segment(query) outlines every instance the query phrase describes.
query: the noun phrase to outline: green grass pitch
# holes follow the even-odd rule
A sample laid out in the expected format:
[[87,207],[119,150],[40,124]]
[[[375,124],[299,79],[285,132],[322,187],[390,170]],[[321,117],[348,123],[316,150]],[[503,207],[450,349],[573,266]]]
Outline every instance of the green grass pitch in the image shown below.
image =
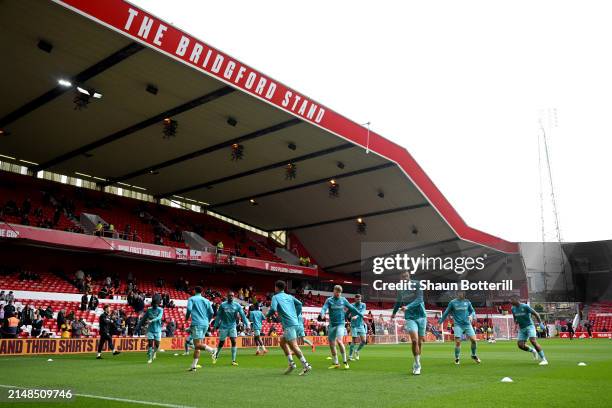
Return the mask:
[[[422,359],[422,376],[411,376],[412,359],[408,345],[370,345],[362,351],[360,361],[352,362],[350,370],[328,370],[328,347],[319,347],[315,354],[307,350],[306,355],[314,369],[305,377],[298,376],[296,371],[289,376],[282,375],[287,361],[278,348],[263,356],[255,356],[253,349],[239,349],[238,356],[239,367],[230,367],[229,350],[225,348],[217,364],[212,366],[209,357],[201,357],[202,369],[194,373],[186,372],[192,357],[174,355],[174,350],[159,354],[153,365],[147,365],[145,353],[124,353],[113,358],[108,352],[103,360],[95,360],[93,355],[64,355],[0,358],[0,383],[3,387],[12,386],[39,388],[70,388],[80,395],[68,405],[74,407],[88,407],[141,406],[151,401],[169,407],[281,407],[285,408],[342,406],[347,407],[517,407],[612,407],[612,340],[544,340],[543,344],[550,366],[539,367],[529,353],[517,350],[515,342],[479,343],[479,353],[483,364],[477,365],[469,359],[469,343],[463,343],[461,366],[453,365],[453,343],[425,344]],[[45,404],[20,402],[12,405],[20,407],[48,405],[58,407],[59,403]],[[514,383],[500,383],[505,376],[513,378]],[[577,366],[578,361],[588,363],[585,367]],[[8,406],[6,400],[0,401],[0,406]],[[114,398],[107,400],[91,396]],[[121,398],[140,402],[125,402]],[[6,394],[6,388],[1,388],[0,392]]]

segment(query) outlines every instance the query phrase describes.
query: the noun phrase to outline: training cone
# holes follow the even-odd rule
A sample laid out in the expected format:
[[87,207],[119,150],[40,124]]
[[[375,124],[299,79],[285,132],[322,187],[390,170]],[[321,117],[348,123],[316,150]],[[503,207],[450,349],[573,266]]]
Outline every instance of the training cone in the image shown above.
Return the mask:
[[505,377],[500,381],[503,382],[510,383],[514,381],[509,377]]
[[175,356],[176,356],[180,355],[177,353],[172,354]]
[[54,360],[50,358],[46,361],[51,362]]
[[580,362],[576,365],[581,366],[587,366],[587,364],[583,362]]

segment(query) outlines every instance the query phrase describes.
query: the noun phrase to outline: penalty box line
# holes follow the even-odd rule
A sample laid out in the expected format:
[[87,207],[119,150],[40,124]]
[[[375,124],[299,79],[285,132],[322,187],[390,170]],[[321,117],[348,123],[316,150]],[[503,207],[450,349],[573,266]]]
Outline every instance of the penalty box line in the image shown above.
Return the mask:
[[[73,393],[74,397],[75,396],[86,398],[105,400],[121,402],[137,404],[163,407],[172,408],[196,408],[191,406],[173,404],[156,402],[145,401],[115,397],[102,396],[98,395],[87,394],[77,393]],[[32,387],[17,386],[11,385],[0,384],[0,388],[13,389],[27,389]],[[34,387],[37,389],[45,389],[58,388],[56,387],[43,387]],[[39,401],[43,402],[42,400]]]

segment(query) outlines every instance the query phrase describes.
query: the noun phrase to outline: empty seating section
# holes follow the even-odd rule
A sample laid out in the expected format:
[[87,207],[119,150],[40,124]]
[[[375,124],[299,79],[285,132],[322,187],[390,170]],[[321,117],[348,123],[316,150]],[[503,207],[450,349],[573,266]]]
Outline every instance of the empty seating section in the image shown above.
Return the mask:
[[593,322],[593,326],[592,330],[596,332],[599,331],[610,331],[612,328],[612,302],[601,302],[599,303],[595,303],[590,306],[588,314],[588,319]]
[[[26,182],[27,177],[0,172],[0,221],[4,221],[17,224],[25,224],[33,226],[42,226],[46,224],[53,227],[54,229],[63,230],[74,228],[75,224],[68,219],[65,212],[60,209],[56,216],[56,211],[57,205],[53,203],[54,199],[49,195],[44,193],[48,191],[44,182]],[[29,208],[26,202],[29,199]]]
[[40,280],[23,280],[19,279],[19,273],[15,273],[8,275],[0,276],[0,289],[5,290],[11,290],[43,292],[70,293],[78,293],[77,288],[72,284],[56,276],[49,272],[35,272],[40,276]]

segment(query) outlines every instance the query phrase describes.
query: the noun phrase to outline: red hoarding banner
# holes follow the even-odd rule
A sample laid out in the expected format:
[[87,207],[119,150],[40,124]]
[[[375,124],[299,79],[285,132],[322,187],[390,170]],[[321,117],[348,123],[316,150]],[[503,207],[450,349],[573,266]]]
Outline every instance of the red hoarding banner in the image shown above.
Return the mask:
[[[612,333],[610,332],[592,332],[592,338],[612,338]],[[585,338],[589,338],[588,333],[589,332],[575,332],[572,338],[576,338],[580,339]],[[559,334],[559,338],[565,339],[569,339],[570,337],[569,332],[560,332]]]
[[[101,251],[118,251],[141,257],[149,257],[173,260],[182,260],[212,264],[216,262],[227,265],[230,260],[227,255],[221,255],[218,260],[215,253],[163,246],[145,243],[100,237],[90,235],[5,223],[0,223],[0,239],[20,239],[46,243],[58,246],[77,248]],[[249,268],[265,270],[278,273],[293,274],[316,277],[318,273],[317,268],[299,266],[248,258],[235,257],[232,265]]]

